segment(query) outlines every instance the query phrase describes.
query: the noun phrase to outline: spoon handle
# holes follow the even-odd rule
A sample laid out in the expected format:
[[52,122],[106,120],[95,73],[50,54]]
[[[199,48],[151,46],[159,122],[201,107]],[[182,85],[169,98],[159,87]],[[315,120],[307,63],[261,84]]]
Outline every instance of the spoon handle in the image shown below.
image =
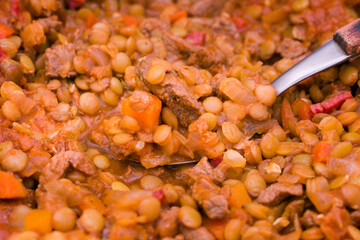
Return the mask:
[[346,55],[352,55],[352,56],[360,54],[360,19],[357,19],[351,23],[341,28],[338,31],[337,30],[333,36],[334,41],[348,54]]

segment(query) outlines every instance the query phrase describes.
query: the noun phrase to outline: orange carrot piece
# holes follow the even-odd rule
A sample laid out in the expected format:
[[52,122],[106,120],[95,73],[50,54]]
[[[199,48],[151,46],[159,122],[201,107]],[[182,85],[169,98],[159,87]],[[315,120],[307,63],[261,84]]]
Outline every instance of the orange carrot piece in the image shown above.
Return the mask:
[[173,22],[174,22],[184,17],[187,17],[187,12],[183,10],[177,12],[176,13],[170,16],[170,21]]
[[242,206],[251,202],[251,199],[248,194],[243,183],[241,182],[240,182],[230,187],[230,196],[228,201],[231,208],[241,208]]
[[295,118],[291,105],[287,99],[288,98],[284,98],[282,103],[281,110],[281,117],[283,128],[286,130],[290,130],[294,135],[295,133],[295,126],[297,122],[296,116]]
[[0,39],[9,37],[10,36],[14,33],[14,30],[8,27],[1,24],[0,25]]
[[330,150],[330,146],[328,143],[324,141],[321,141],[314,147],[312,156],[313,162],[317,162],[326,163],[328,158],[329,157],[331,152]]
[[25,231],[33,231],[38,233],[42,235],[42,234],[46,234],[51,232],[52,230],[52,214],[50,210],[46,209],[33,209],[25,216],[24,223],[24,227]]
[[122,102],[122,113],[135,119],[136,119],[143,130],[149,130],[150,132],[154,132],[159,123],[159,119],[161,111],[161,101],[155,96],[149,93],[146,93],[150,96],[150,101],[149,105],[144,111],[140,112],[134,111],[131,107],[129,97],[128,98],[124,98]]
[[203,222],[204,227],[208,229],[215,237],[218,240],[224,240],[224,233],[225,227],[228,221],[226,220],[213,220],[206,218],[205,218]]
[[8,172],[0,171],[0,199],[5,199],[22,198],[26,197],[28,192],[22,184],[20,179],[16,178],[12,173]]
[[85,27],[88,28],[92,27],[96,22],[97,18],[96,19],[95,13],[94,15],[91,11],[86,18],[85,23]]
[[137,28],[138,24],[138,19],[135,17],[127,15],[123,15],[124,22],[126,26],[136,26]]

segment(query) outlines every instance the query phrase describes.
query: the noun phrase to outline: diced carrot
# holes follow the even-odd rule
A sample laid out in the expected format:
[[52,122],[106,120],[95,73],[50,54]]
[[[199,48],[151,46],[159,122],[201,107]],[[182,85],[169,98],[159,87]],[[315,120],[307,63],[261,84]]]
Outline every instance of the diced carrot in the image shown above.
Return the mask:
[[187,12],[183,10],[179,11],[174,14],[170,16],[170,20],[172,23],[184,17],[187,17]]
[[101,201],[97,196],[93,195],[88,195],[84,197],[82,201],[79,205],[79,208],[83,210],[88,209],[88,208],[95,209],[102,214],[104,214],[106,209],[105,208],[105,207]]
[[85,27],[88,28],[92,27],[95,23],[96,23],[97,19],[94,13],[90,12],[86,18],[85,23]]
[[0,24],[0,39],[10,37],[14,32],[14,30],[4,25]]
[[149,93],[145,93],[148,94],[150,98],[150,102],[148,107],[143,111],[142,112],[138,112],[132,109],[130,103],[129,96],[128,98],[124,98],[122,102],[122,113],[135,119],[136,119],[143,130],[149,130],[150,132],[154,132],[159,123],[159,119],[161,111],[162,105],[160,100],[155,96]]
[[323,141],[321,141],[314,147],[312,156],[313,162],[319,162],[326,163],[328,158],[329,157],[331,152],[330,150],[330,146],[327,142]]
[[123,15],[124,22],[126,26],[136,26],[137,28],[138,24],[138,19],[135,17],[127,15]]
[[205,228],[206,228],[214,235],[217,240],[224,240],[224,233],[225,227],[228,221],[224,219],[225,220],[214,220],[206,218],[204,218],[203,224]]
[[296,115],[298,116],[303,120],[309,119],[310,117],[310,104],[309,102],[304,100],[300,98],[297,98],[292,105],[293,112],[296,117]]
[[33,209],[25,216],[24,223],[24,227],[25,231],[32,231],[36,232],[40,234],[46,234],[51,232],[52,230],[52,214],[50,210],[46,209]]
[[290,130],[294,135],[295,132],[295,126],[297,122],[297,120],[295,117],[290,104],[287,99],[288,98],[284,98],[282,103],[281,110],[281,116],[283,128],[286,130]]
[[12,173],[8,172],[0,171],[0,199],[5,199],[22,198],[26,197],[28,192],[22,184],[20,179],[16,178]]
[[300,116],[301,120],[305,120],[310,119],[311,116],[310,111],[310,104],[306,102],[304,102],[301,106],[299,110],[299,118]]
[[243,183],[241,182],[240,182],[230,187],[230,196],[228,201],[231,208],[239,208],[246,204],[247,204],[251,202],[251,199],[248,194]]

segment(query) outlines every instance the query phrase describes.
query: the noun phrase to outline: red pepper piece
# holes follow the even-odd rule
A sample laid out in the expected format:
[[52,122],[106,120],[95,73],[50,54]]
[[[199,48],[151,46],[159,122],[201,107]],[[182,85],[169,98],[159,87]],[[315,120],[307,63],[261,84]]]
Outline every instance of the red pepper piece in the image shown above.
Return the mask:
[[192,32],[194,33],[189,33],[186,37],[186,38],[191,44],[199,46],[203,46],[205,44],[205,40],[206,36],[205,32]]
[[22,9],[22,6],[19,0],[12,0],[11,3],[11,15],[15,17],[19,17],[20,13]]
[[86,1],[87,0],[67,0],[68,5],[70,9],[75,9],[83,5]]
[[211,160],[210,165],[214,168],[215,168],[223,161],[223,157],[222,156],[218,156],[220,157],[217,157]]
[[316,103],[318,104],[314,104],[310,105],[310,110],[311,116],[312,116],[318,113],[322,113],[324,110],[320,103]]
[[335,109],[339,108],[345,101],[346,100],[353,97],[350,92],[344,92],[344,93],[337,95],[320,103],[310,105],[310,113],[311,117],[316,114],[319,113],[328,113]]
[[347,99],[352,98],[352,96],[350,92],[346,92],[341,94],[340,94],[333,97],[329,99],[322,102],[321,105],[323,108],[325,113],[327,113],[334,109],[336,109],[342,105],[345,101]]
[[161,203],[164,197],[164,193],[162,189],[160,189],[153,191],[152,194],[155,198],[157,198]]
[[238,32],[242,32],[247,26],[248,25],[246,21],[243,19],[239,17],[234,16],[233,18],[232,16],[232,20],[238,31]]

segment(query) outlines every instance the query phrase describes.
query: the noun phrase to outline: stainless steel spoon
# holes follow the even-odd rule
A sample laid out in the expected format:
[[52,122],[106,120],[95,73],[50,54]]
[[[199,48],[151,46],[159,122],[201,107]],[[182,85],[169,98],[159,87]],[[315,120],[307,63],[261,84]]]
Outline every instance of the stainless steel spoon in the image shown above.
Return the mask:
[[[305,79],[332,66],[336,65],[356,56],[360,53],[360,18],[340,29],[334,34],[333,39],[329,41],[292,67],[271,83],[276,89],[278,95],[285,91],[287,89]],[[180,165],[199,162],[196,160],[190,160],[188,161],[168,163],[165,165],[169,166]]]
[[301,81],[317,73],[330,67],[343,62],[359,54],[360,52],[360,18],[340,29],[333,35],[333,39],[329,41],[292,67],[271,83],[276,89],[278,95],[287,89]]

